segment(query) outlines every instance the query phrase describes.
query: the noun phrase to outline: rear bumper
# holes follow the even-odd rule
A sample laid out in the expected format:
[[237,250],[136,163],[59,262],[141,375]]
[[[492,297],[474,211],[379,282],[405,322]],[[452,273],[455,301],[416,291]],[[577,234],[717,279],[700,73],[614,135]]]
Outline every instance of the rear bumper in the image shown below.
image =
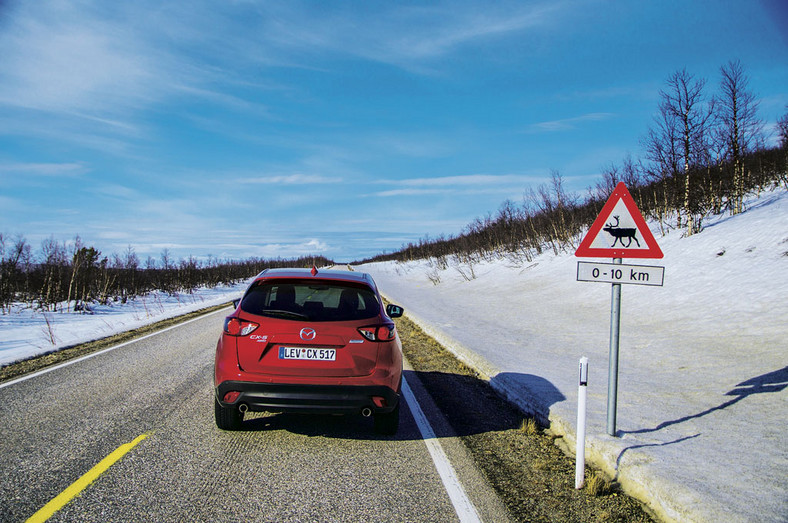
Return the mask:
[[[249,411],[294,412],[316,414],[357,414],[367,407],[374,413],[387,413],[393,411],[399,402],[399,395],[389,387],[378,385],[355,386],[341,385],[278,384],[238,381],[224,381],[216,389],[216,398],[223,407],[239,407],[244,403]],[[236,400],[228,403],[223,400],[224,396],[232,390],[241,393]]]

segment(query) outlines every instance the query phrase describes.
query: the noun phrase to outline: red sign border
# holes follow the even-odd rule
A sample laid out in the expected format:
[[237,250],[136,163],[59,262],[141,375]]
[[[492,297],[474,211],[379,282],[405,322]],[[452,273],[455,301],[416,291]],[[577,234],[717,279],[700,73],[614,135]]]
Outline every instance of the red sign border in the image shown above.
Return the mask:
[[[611,195],[581,242],[575,253],[575,257],[608,258],[663,258],[664,255],[645,221],[634,200],[623,182],[619,182]],[[605,248],[592,248],[591,245],[604,226],[605,222],[612,212],[616,204],[623,199],[625,205],[633,219],[638,230],[649,249]]]

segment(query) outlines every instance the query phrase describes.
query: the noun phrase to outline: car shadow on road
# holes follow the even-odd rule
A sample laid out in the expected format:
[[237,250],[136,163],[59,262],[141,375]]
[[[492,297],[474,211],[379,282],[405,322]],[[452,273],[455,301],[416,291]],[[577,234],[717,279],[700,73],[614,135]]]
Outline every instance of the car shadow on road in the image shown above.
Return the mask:
[[[472,376],[442,372],[405,371],[404,375],[428,420],[436,437],[466,436],[485,433],[520,429],[526,416],[519,408],[496,392],[488,381]],[[375,434],[372,418],[365,418],[360,415],[332,416],[283,413],[273,414],[248,414],[242,426],[242,431],[271,431],[282,430],[307,436],[361,440],[419,440],[423,438],[413,417],[410,405],[403,399],[399,431],[393,436]],[[532,397],[518,403],[529,407],[528,411],[543,425],[551,405],[565,398],[549,381],[537,376],[517,373],[505,373],[496,376],[496,388],[516,392],[518,396],[522,394],[539,394],[538,398]],[[429,397],[424,398],[425,390]]]

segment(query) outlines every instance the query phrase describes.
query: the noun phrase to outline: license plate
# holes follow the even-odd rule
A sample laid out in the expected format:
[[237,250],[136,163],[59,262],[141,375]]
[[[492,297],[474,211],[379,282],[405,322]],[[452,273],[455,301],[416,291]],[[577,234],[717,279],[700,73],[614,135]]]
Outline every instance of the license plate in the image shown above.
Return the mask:
[[292,360],[332,361],[335,361],[336,357],[336,349],[316,348],[293,347],[279,346],[279,359]]

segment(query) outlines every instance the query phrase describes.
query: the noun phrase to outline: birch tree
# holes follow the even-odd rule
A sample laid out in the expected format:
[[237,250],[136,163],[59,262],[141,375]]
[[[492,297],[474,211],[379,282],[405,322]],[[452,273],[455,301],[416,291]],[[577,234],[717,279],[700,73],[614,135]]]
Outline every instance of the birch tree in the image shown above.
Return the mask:
[[77,278],[85,262],[84,255],[83,246],[80,236],[75,236],[72,252],[71,277],[70,277],[67,295],[67,312],[70,312],[70,307],[71,299],[76,290]]
[[57,305],[62,297],[63,276],[67,268],[67,253],[65,244],[58,243],[53,236],[42,242],[41,252],[42,250],[41,265],[44,271],[44,281],[40,293],[39,301],[41,308],[48,311],[50,306],[57,312]]
[[[681,155],[679,151],[678,126],[675,117],[670,112],[660,111],[654,118],[654,126],[649,129],[646,137],[641,140],[649,165],[645,170],[646,178],[657,183],[652,194],[654,211],[663,235],[666,231],[667,218],[671,210],[678,210],[678,200],[673,186],[681,173]],[[681,218],[679,214],[677,226],[681,227]]]
[[[684,180],[682,208],[686,218],[687,234],[691,235],[700,229],[700,218],[695,216],[691,195],[692,183],[692,168],[703,165],[707,156],[711,118],[715,101],[706,99],[704,92],[706,81],[695,77],[683,69],[668,77],[666,89],[660,90],[659,114],[656,119],[657,127],[650,131],[645,143],[647,154],[651,160],[659,163],[662,168],[677,178],[680,173]],[[681,227],[681,215],[679,211],[678,227]]]
[[721,67],[720,91],[715,103],[716,131],[716,138],[721,142],[726,160],[730,161],[733,169],[733,177],[731,205],[731,214],[737,214],[743,212],[743,199],[745,188],[745,168],[743,158],[755,148],[761,145],[763,141],[762,133],[764,124],[757,116],[759,103],[755,96],[748,88],[749,81],[739,60],[735,60]]

